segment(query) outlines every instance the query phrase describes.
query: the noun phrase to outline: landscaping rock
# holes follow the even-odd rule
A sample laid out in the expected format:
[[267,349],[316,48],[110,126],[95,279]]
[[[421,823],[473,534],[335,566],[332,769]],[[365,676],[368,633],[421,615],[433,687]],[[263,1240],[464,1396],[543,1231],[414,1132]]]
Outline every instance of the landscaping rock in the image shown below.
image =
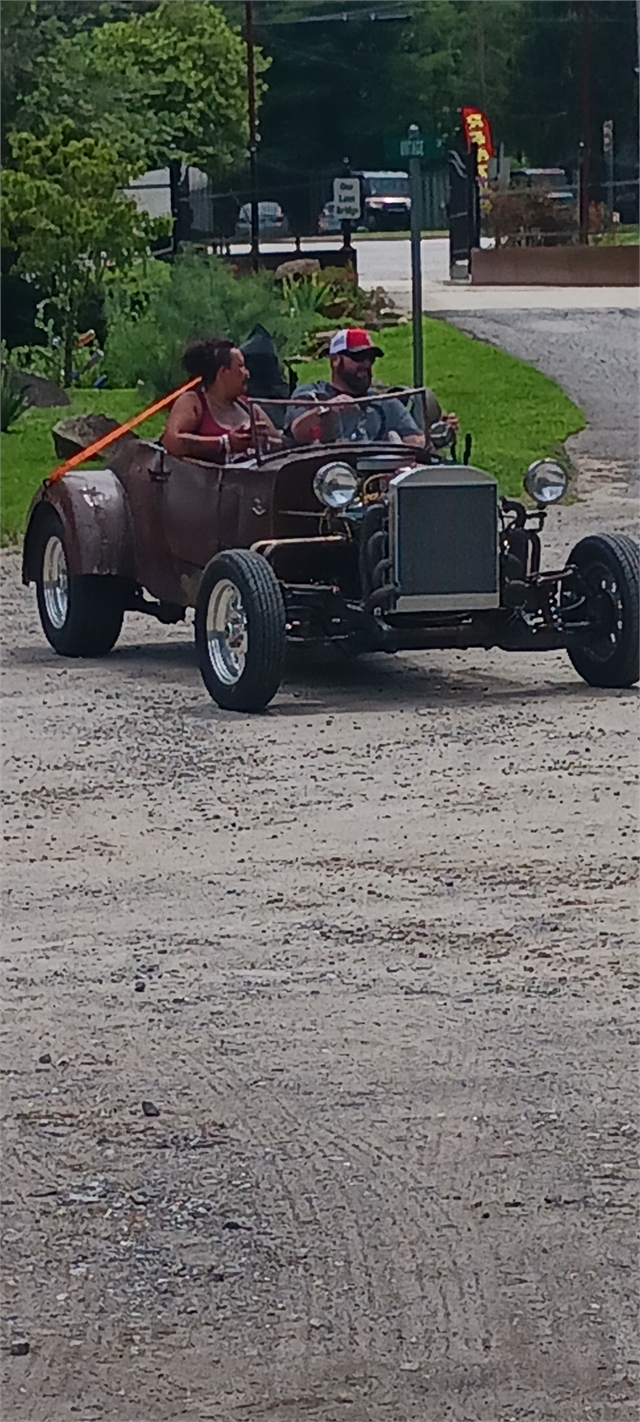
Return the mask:
[[40,408],[44,408],[69,405],[71,400],[65,390],[53,381],[29,372],[15,370],[12,374],[12,382],[17,390],[25,395],[30,405]]
[[321,270],[321,265],[319,260],[315,258],[306,258],[302,257],[284,262],[277,267],[274,274],[276,279],[283,279],[290,276],[302,276],[311,275]]
[[86,448],[118,426],[118,421],[103,414],[96,413],[63,418],[54,425],[52,433],[56,453],[60,459],[69,458]]

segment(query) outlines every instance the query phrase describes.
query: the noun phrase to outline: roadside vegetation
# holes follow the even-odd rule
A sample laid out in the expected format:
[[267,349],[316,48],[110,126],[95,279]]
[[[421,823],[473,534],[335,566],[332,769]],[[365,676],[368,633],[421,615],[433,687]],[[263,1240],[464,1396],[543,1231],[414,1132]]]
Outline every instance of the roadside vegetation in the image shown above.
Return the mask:
[[[424,318],[425,381],[432,385],[444,409],[458,412],[463,436],[468,430],[473,434],[472,461],[497,475],[503,493],[518,494],[524,470],[530,461],[559,450],[566,437],[584,426],[584,416],[556,384],[526,364],[447,325],[444,321]],[[50,428],[65,415],[99,411],[123,421],[143,408],[146,400],[140,388],[73,390],[70,405],[52,409],[27,409],[9,431],[1,435],[3,490],[2,513],[2,541],[19,540],[32,494],[56,462]],[[403,325],[375,333],[385,353],[375,372],[388,385],[411,383],[411,325]],[[300,381],[327,375],[327,361],[323,359],[300,362],[297,367]],[[138,434],[156,437],[165,421],[162,413],[139,427]]]

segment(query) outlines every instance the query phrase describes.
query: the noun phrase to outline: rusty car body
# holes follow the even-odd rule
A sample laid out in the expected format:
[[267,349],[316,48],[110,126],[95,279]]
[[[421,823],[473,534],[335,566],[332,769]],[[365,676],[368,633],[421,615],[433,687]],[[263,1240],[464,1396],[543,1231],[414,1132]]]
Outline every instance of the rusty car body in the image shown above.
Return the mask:
[[638,547],[629,537],[600,534],[580,540],[563,568],[542,571],[540,535],[550,503],[565,491],[566,475],[553,461],[538,461],[525,476],[533,505],[500,497],[494,476],[432,448],[415,448],[381,439],[366,443],[349,439],[299,446],[216,465],[173,458],[158,444],[128,436],[110,450],[109,468],[79,468],[40,488],[31,504],[23,556],[23,581],[35,582],[42,627],[54,650],[69,657],[105,655],[115,644],[127,610],[153,616],[164,623],[178,622],[194,607],[197,654],[205,685],[219,705],[234,710],[261,710],[273,697],[281,681],[287,644],[336,645],[351,654],[437,648],[498,648],[534,652],[566,647],[576,671],[591,685],[625,687],[638,679]]

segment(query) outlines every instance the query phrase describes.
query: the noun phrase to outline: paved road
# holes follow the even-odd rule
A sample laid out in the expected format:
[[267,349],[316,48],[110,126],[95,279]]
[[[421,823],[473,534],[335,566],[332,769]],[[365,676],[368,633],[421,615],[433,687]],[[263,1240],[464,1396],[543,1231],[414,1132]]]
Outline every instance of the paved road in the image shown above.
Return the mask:
[[[425,312],[458,311],[555,309],[561,311],[588,309],[601,310],[622,308],[638,309],[640,302],[639,288],[472,287],[466,282],[449,281],[448,238],[423,239],[422,245],[423,291],[423,308]],[[406,238],[368,239],[356,236],[353,240],[358,253],[359,278],[365,287],[384,286],[400,307],[407,310],[411,308],[410,245]],[[333,246],[340,245],[335,238],[308,238],[301,243],[303,252],[322,245]],[[284,260],[292,257],[291,243],[265,244],[265,250],[282,250]],[[237,251],[248,251],[247,247],[238,246]]]

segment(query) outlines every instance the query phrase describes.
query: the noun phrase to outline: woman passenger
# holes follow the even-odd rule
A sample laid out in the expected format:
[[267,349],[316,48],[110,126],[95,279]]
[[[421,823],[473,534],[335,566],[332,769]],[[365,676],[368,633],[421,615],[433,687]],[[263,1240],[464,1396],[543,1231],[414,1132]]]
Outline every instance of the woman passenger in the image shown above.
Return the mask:
[[[251,429],[248,408],[242,399],[249,373],[245,365],[242,351],[229,340],[206,338],[192,342],[184,352],[183,365],[189,376],[200,377],[201,384],[179,396],[171,408],[162,438],[163,443],[168,452],[178,458],[190,458],[220,464],[231,454],[247,454],[255,443]],[[259,406],[254,406],[254,427],[262,448],[279,447],[282,438],[269,418]]]

